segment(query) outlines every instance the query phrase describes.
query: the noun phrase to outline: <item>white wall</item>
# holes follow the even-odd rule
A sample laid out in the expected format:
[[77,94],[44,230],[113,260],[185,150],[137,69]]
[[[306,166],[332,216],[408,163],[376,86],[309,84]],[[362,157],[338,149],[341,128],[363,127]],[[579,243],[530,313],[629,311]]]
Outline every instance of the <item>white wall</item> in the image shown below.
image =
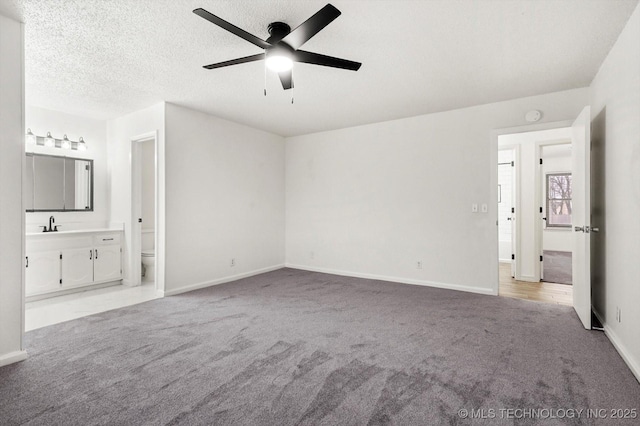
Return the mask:
[[[556,173],[571,173],[572,165],[571,150],[568,145],[553,145],[544,147],[542,150],[543,166],[542,164],[541,198],[540,205],[544,207],[546,213],[546,175]],[[572,252],[573,248],[572,227],[564,228],[544,227],[542,239],[542,250]]]
[[26,358],[26,352],[22,350],[22,335],[24,327],[24,215],[21,184],[24,159],[23,111],[24,107],[23,97],[24,89],[23,26],[19,23],[0,15],[0,366]]
[[[166,293],[171,294],[228,280],[241,276],[280,267],[284,265],[284,138],[176,105],[166,104],[166,201],[167,232],[166,243]],[[229,266],[232,258],[236,261],[235,267]]]
[[[640,380],[640,261],[640,172],[640,5],[635,11],[607,57],[603,63],[590,88],[590,101],[594,128],[591,135],[600,139],[605,151],[599,154],[604,156],[605,176],[606,220],[604,224],[598,224],[603,232],[591,238],[603,238],[606,250],[604,283],[594,288],[594,306],[604,321],[605,330]],[[621,322],[616,322],[616,307],[621,308]]]
[[[398,281],[446,287],[486,293],[496,293],[498,280],[497,201],[497,146],[491,140],[492,130],[525,125],[524,114],[531,109],[543,110],[543,123],[574,119],[587,102],[587,88],[567,91],[357,127],[290,138],[286,142],[286,261],[289,266],[359,276],[369,276]],[[471,213],[471,203],[488,204],[490,213]],[[418,260],[423,262],[421,270],[416,268]]]
[[[125,242],[123,250],[123,283],[129,285],[136,281],[133,276],[136,270],[130,262],[133,240],[133,232],[140,232],[138,223],[132,221],[131,170],[131,142],[133,138],[151,132],[158,132],[158,166],[160,173],[164,173],[165,109],[165,103],[160,103],[147,108],[107,122],[107,141],[108,173],[111,197],[110,222],[123,223],[124,227]],[[158,231],[156,238],[156,259],[164,254],[164,212],[162,208],[164,204],[164,181],[160,180],[158,184],[158,202],[159,206]],[[164,281],[164,271],[159,264],[157,268],[156,282],[161,290]]]
[[78,141],[81,135],[89,148],[85,151],[71,151],[41,146],[27,146],[28,151],[38,153],[88,159],[94,160],[94,210],[90,212],[32,212],[26,214],[26,220],[27,232],[36,232],[38,226],[48,224],[49,216],[54,215],[57,224],[62,225],[61,230],[74,229],[84,227],[102,227],[106,225],[109,219],[110,208],[109,203],[107,165],[106,121],[92,119],[41,108],[33,106],[26,106],[25,124],[35,135],[44,136],[49,132],[57,139],[61,139],[65,133],[71,141]]
[[503,135],[499,136],[499,146],[519,146],[518,156],[516,160],[517,192],[515,207],[516,226],[516,270],[515,277],[519,280],[536,282],[540,280],[540,262],[539,257],[542,253],[540,242],[543,225],[542,216],[539,209],[542,205],[542,173],[539,167],[540,144],[551,143],[559,141],[571,141],[571,127],[563,128],[536,131]]

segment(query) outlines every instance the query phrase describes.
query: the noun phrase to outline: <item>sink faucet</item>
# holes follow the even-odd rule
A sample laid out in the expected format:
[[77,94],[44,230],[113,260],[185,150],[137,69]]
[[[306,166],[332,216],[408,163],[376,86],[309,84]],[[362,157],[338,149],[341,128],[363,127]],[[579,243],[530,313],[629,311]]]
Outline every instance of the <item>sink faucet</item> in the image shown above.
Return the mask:
[[56,228],[52,228],[52,224],[56,222],[55,221],[53,214],[49,219],[49,225],[48,232],[52,232],[57,231],[57,226],[54,227]]

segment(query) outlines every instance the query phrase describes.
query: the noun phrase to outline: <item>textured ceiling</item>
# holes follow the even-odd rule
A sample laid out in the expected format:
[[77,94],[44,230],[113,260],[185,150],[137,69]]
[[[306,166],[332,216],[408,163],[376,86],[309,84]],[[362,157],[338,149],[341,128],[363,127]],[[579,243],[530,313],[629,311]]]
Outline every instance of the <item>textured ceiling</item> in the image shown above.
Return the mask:
[[113,118],[165,100],[285,136],[304,134],[580,87],[588,86],[639,0],[581,0],[493,1],[489,0],[373,1],[331,0],[343,14],[303,46],[307,50],[364,63],[358,73],[298,63],[293,70],[295,104],[291,104],[291,91],[283,91],[275,74],[267,74],[268,97],[263,97],[264,77],[263,61],[214,70],[203,70],[202,65],[258,53],[262,50],[191,13],[200,6],[265,40],[269,21],[284,21],[294,28],[324,6],[328,1],[272,0],[249,1],[185,0],[0,0],[0,13],[25,21],[26,103],[99,119]]

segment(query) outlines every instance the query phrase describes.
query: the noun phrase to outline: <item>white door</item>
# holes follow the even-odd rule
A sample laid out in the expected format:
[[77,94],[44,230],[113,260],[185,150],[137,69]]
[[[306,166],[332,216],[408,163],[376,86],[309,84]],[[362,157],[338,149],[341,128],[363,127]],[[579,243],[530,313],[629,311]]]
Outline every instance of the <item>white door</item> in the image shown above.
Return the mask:
[[25,290],[26,296],[45,293],[60,289],[60,251],[45,251],[43,252],[31,252],[27,254],[25,261]]
[[94,251],[95,255],[94,262],[94,278],[96,282],[101,281],[117,280],[121,278],[121,257],[120,244],[116,245],[105,245],[96,247]]
[[572,209],[573,243],[572,263],[573,297],[573,306],[581,321],[586,329],[591,329],[591,284],[590,261],[590,213],[591,209],[590,198],[590,148],[591,144],[590,135],[590,107],[586,106],[572,125]]
[[89,284],[89,283],[93,282],[93,249],[88,247],[87,248],[75,249],[67,249],[62,251],[62,287],[72,287]]

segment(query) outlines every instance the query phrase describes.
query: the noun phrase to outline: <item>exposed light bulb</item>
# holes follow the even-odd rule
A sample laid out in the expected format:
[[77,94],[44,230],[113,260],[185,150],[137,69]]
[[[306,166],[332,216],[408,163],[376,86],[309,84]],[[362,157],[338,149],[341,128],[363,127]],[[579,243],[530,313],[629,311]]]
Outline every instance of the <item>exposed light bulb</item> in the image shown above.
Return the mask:
[[289,57],[280,55],[269,56],[266,60],[266,66],[271,70],[275,72],[283,72],[291,70],[293,66],[293,61]]
[[61,148],[66,149],[71,149],[71,142],[68,138],[66,134],[65,134],[61,142]]
[[87,149],[86,143],[84,142],[83,137],[80,137],[78,142],[77,145],[77,150],[80,151],[86,151]]
[[47,132],[47,136],[45,137],[44,144],[47,147],[55,147],[55,139],[51,136],[50,132]]
[[27,128],[26,139],[26,144],[29,145],[36,145],[37,141],[37,139],[35,135],[31,132],[30,127],[28,130]]

